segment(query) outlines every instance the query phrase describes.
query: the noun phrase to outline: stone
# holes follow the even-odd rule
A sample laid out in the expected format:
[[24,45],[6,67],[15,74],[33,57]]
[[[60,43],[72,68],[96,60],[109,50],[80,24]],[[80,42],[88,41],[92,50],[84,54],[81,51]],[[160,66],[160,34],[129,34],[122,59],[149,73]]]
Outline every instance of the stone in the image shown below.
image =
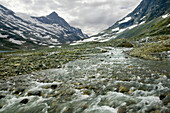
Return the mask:
[[160,100],[163,100],[166,96],[165,95],[161,95],[159,96]]
[[164,105],[168,105],[170,102],[170,95],[168,95],[162,100]]
[[14,90],[16,91],[12,94],[16,94],[23,93],[25,90],[25,88],[19,88]]
[[19,102],[22,104],[27,104],[29,100],[30,99],[23,99],[23,100]]
[[157,110],[155,111],[151,112],[153,113],[161,113],[161,111]]
[[126,106],[121,106],[120,108],[119,106],[117,113],[126,113]]
[[121,86],[119,89],[119,90],[121,93],[128,92],[128,91],[125,87]]
[[57,84],[53,84],[52,86],[51,84],[51,89],[56,89],[57,88]]
[[82,91],[84,95],[90,95],[91,93],[91,91],[89,90],[84,90]]
[[28,91],[28,96],[34,95],[35,96],[41,96],[41,91],[30,91],[29,93]]
[[4,95],[0,95],[0,99],[5,98],[5,96]]
[[61,113],[72,113],[72,108],[68,107]]
[[97,78],[95,76],[91,76],[88,78]]
[[116,47],[129,47],[127,48],[132,47],[134,47],[132,46],[134,45],[129,42],[123,42]]

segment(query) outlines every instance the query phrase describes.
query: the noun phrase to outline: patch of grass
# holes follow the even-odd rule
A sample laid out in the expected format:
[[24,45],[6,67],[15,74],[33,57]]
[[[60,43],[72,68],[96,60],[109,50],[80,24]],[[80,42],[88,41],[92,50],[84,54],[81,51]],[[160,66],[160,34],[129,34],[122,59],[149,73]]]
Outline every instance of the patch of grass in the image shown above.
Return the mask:
[[160,53],[166,51],[170,51],[170,37],[162,36],[157,36],[159,37],[155,37],[151,40],[156,41],[158,42],[154,42],[142,45],[143,46],[136,47],[129,53],[131,56],[140,57],[145,59],[156,60],[161,60],[162,58],[158,56],[160,55],[155,56],[157,55],[153,55],[156,53]]

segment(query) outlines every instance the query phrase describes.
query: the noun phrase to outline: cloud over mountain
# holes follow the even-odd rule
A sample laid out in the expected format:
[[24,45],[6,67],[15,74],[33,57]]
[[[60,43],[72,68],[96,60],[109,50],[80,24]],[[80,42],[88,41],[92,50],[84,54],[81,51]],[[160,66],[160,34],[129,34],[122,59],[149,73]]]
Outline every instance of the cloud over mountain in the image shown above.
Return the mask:
[[53,11],[55,11],[67,21],[72,25],[81,28],[85,33],[90,34],[95,34],[106,28],[111,25],[119,19],[126,15],[127,14],[131,11],[139,4],[141,0],[47,0],[0,0],[0,4],[1,4],[16,12],[26,13],[30,15],[37,16],[47,15]]

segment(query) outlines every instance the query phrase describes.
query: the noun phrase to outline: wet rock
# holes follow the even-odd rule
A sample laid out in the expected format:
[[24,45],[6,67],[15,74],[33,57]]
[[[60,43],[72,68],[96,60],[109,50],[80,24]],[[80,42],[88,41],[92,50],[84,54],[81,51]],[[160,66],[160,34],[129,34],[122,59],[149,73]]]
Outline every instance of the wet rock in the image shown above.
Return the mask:
[[128,89],[124,88],[126,87],[121,86],[119,89],[119,90],[121,93],[128,92]]
[[168,95],[162,100],[164,105],[168,105],[170,102],[170,95]]
[[153,113],[161,113],[161,111],[157,110],[155,111],[151,112]]
[[84,105],[83,104],[82,109],[84,109],[88,108],[88,105]]
[[91,76],[88,78],[97,78],[95,76]]
[[163,100],[166,96],[165,95],[161,95],[159,96],[160,100]]
[[99,60],[103,62],[104,60],[105,59],[101,59]]
[[170,79],[170,75],[166,75],[168,79]]
[[71,107],[67,107],[67,109],[66,107],[62,113],[72,113],[72,111],[73,111]]
[[51,89],[56,89],[57,88],[57,84],[53,84],[52,86],[51,84]]
[[57,68],[62,68],[62,66],[60,65],[58,65]]
[[28,96],[34,95],[35,96],[41,96],[41,91],[30,91],[29,93],[28,91]]
[[82,91],[84,95],[90,95],[91,93],[91,91],[89,90],[84,90]]
[[19,102],[22,104],[27,104],[29,100],[30,99],[23,99],[23,100]]
[[107,52],[107,50],[100,50],[101,53],[103,53]]
[[117,113],[126,113],[126,106],[121,106],[120,108],[119,106]]
[[133,44],[129,42],[123,42],[116,47],[133,47]]
[[0,95],[0,99],[5,98],[5,96],[4,95]]
[[17,94],[22,93],[25,91],[25,88],[18,88],[17,90],[16,88],[13,94]]

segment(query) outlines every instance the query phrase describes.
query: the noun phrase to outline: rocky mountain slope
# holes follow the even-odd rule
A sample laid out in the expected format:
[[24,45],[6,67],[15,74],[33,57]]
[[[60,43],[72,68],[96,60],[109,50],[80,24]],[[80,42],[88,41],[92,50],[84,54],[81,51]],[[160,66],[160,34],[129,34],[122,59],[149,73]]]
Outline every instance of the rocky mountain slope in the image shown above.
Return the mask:
[[169,34],[170,28],[170,5],[170,1],[168,0],[143,0],[137,7],[134,11],[129,14],[125,17],[118,21],[113,25],[107,29],[100,33],[94,36],[96,40],[102,40],[120,38],[129,38],[133,37],[146,36],[164,34]]
[[83,34],[81,30],[77,28],[75,28],[69,25],[63,18],[59,17],[57,13],[56,12],[52,12],[52,13],[46,16],[40,17],[31,17],[27,15],[23,14],[17,14],[1,5],[0,6],[0,46],[1,50],[14,49],[29,49],[43,46],[47,46],[51,47],[67,43],[69,43],[76,40],[80,40],[88,37],[87,35]]

